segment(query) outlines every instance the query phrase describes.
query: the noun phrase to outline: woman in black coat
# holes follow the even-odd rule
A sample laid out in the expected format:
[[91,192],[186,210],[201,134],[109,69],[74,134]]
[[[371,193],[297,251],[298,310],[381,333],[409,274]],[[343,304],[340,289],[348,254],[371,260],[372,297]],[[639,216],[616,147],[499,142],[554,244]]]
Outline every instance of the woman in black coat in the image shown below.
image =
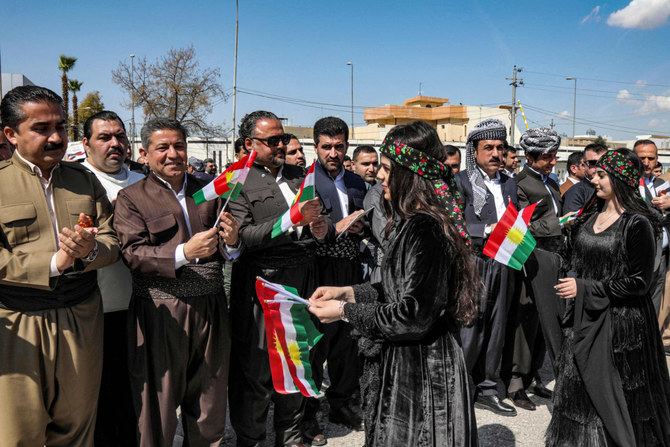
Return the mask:
[[460,200],[451,169],[438,160],[443,149],[434,128],[423,122],[416,122],[391,129],[380,149],[382,156],[378,179],[382,181],[386,203],[390,205],[392,218],[387,224],[386,235],[394,234],[388,245],[382,267],[382,283],[339,288],[322,286],[313,295],[310,310],[323,322],[347,320],[374,345],[368,351],[378,354],[367,355],[361,386],[366,416],[366,446],[408,445],[417,446],[477,446],[476,424],[463,354],[458,339],[459,325],[471,323],[476,316],[476,302],[480,281],[467,247],[469,241],[461,213]]

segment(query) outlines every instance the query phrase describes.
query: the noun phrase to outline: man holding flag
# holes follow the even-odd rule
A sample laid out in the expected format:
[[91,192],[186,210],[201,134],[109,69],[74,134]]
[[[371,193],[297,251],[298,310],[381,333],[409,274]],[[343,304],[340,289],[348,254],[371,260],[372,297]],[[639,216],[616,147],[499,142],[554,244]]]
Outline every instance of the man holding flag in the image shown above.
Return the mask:
[[490,234],[502,217],[508,204],[517,205],[516,182],[499,171],[507,135],[504,123],[496,119],[486,119],[473,128],[467,137],[466,148],[466,170],[458,172],[455,178],[463,200],[465,219],[479,273],[484,283],[480,305],[480,317],[472,327],[462,328],[460,332],[465,359],[476,395],[475,406],[506,416],[515,416],[517,412],[514,407],[500,399],[496,388],[499,377],[497,371],[501,359],[508,312],[514,289],[514,272],[508,267],[483,254],[482,250]]
[[286,147],[291,137],[285,133],[278,116],[268,111],[255,111],[245,116],[240,123],[239,132],[248,152],[255,151],[257,156],[238,197],[230,202],[231,212],[240,223],[240,237],[245,248],[238,262],[233,265],[231,285],[231,323],[233,344],[230,374],[230,410],[231,422],[236,433],[238,446],[256,446],[264,444],[266,436],[266,421],[270,400],[274,401],[274,425],[276,433],[276,445],[302,446],[302,434],[299,426],[304,410],[304,397],[300,394],[279,394],[274,390],[269,360],[262,306],[256,294],[255,283],[259,276],[275,283],[294,288],[300,296],[309,296],[316,287],[315,251],[318,239],[325,238],[332,230],[328,216],[321,216],[322,206],[318,198],[313,198],[313,174],[304,183],[312,183],[302,188],[306,173],[302,167],[285,164]]
[[222,441],[226,420],[225,407],[219,403],[226,401],[230,342],[227,307],[223,284],[222,261],[238,256],[238,222],[228,212],[221,212],[222,200],[213,200],[196,206],[194,196],[205,184],[187,173],[187,130],[175,119],[158,118],[148,121],[141,130],[142,146],[139,152],[148,159],[151,170],[149,176],[120,191],[117,198],[114,216],[114,224],[126,263],[131,270],[133,290],[129,308],[129,319],[132,329],[129,334],[129,368],[139,432],[139,446],[144,447],[171,445],[177,426],[177,407],[181,407],[186,444],[193,446],[217,445]]

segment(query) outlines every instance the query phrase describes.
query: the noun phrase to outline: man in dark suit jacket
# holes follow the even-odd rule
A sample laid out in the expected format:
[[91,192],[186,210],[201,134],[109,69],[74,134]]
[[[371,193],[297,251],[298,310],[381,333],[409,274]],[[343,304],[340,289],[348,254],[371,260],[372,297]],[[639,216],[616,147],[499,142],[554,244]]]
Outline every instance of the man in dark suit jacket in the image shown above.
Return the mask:
[[[541,128],[529,130],[522,135],[520,143],[526,154],[527,164],[516,178],[519,207],[522,208],[538,202],[528,227],[537,243],[537,247],[554,252],[560,247],[562,240],[559,218],[562,214],[562,203],[558,184],[549,175],[556,163],[556,156],[560,143],[560,138],[554,130]],[[505,379],[509,380],[508,393],[517,407],[535,411],[535,404],[527,397],[526,390],[544,398],[551,398],[551,392],[545,388],[537,373],[543,362],[546,350],[534,297],[530,283],[531,278],[524,277],[523,285],[518,302],[514,300],[510,316],[508,339],[503,360],[502,373]]]
[[238,198],[230,203],[231,212],[240,223],[240,237],[244,246],[244,252],[233,266],[231,284],[231,303],[230,307],[233,344],[230,374],[230,413],[232,426],[237,434],[237,446],[259,446],[265,443],[267,414],[270,401],[274,401],[274,425],[276,432],[275,445],[302,446],[302,435],[299,425],[303,415],[305,401],[301,394],[280,394],[274,391],[270,369],[262,308],[256,295],[255,282],[258,275],[269,281],[296,288],[301,297],[309,297],[317,285],[315,254],[318,238],[324,238],[333,230],[328,217],[321,215],[322,207],[318,198],[300,203],[301,213],[306,218],[282,235],[272,238],[273,225],[288,208],[305,176],[304,168],[284,163],[286,147],[292,137],[285,133],[278,117],[271,112],[257,111],[245,116],[240,124],[239,133],[244,140],[247,151],[256,150],[257,156]]
[[222,205],[220,199],[196,205],[192,196],[206,184],[185,173],[187,161],[186,130],[175,119],[152,119],[141,130],[143,148],[139,150],[148,160],[152,171],[149,176],[120,191],[116,200],[114,227],[118,234],[124,258],[133,276],[133,291],[129,309],[129,319],[135,329],[129,335],[129,365],[133,397],[139,422],[139,446],[171,445],[177,425],[176,408],[181,407],[186,443],[200,446],[217,445],[222,441],[225,425],[225,407],[219,403],[226,401],[230,339],[225,295],[223,287],[222,261],[236,254],[239,226],[229,213],[222,212],[218,231],[213,227]]
[[[517,412],[514,407],[506,403],[498,396],[497,385],[499,378],[497,371],[501,361],[509,307],[514,289],[514,272],[508,267],[483,254],[482,250],[492,230],[501,218],[510,201],[516,206],[516,183],[508,176],[499,172],[507,136],[504,122],[490,118],[474,127],[468,136],[466,146],[466,170],[458,172],[455,178],[463,200],[465,221],[472,241],[472,247],[479,273],[484,283],[483,294],[480,304],[480,316],[472,327],[461,329],[460,333],[465,359],[476,396],[475,406],[506,416],[515,416]],[[475,198],[476,194],[483,194],[482,201]]]
[[[315,164],[315,184],[317,193],[335,226],[335,231],[338,236],[346,230],[346,234],[317,248],[317,261],[320,286],[343,286],[361,283],[363,274],[360,256],[361,233],[365,230],[363,222],[357,221],[347,229],[362,213],[366,187],[364,180],[353,172],[344,169],[343,163],[348,147],[348,127],[344,121],[336,117],[324,117],[314,124],[314,145],[317,157]],[[321,384],[324,362],[328,362],[328,370],[331,383],[326,393],[330,408],[329,420],[355,430],[363,430],[362,420],[351,408],[352,398],[358,389],[358,353],[356,341],[351,337],[351,325],[342,321],[320,325],[324,335],[315,349],[312,365],[317,385]],[[316,419],[319,402],[316,398],[309,398],[303,423],[303,430],[307,441],[314,445],[324,445],[326,441]]]

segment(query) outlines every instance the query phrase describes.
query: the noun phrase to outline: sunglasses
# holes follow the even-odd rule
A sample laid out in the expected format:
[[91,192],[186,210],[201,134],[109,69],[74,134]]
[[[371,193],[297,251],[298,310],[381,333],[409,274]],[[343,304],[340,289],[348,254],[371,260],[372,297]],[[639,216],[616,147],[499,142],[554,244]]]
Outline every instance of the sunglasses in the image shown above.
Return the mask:
[[267,138],[263,138],[251,137],[251,139],[261,141],[265,143],[268,147],[275,148],[279,146],[280,142],[284,144],[284,145],[288,145],[292,137],[290,134],[283,134],[281,135],[272,136]]
[[586,160],[587,165],[590,167],[595,167],[597,165],[598,161],[599,160]]

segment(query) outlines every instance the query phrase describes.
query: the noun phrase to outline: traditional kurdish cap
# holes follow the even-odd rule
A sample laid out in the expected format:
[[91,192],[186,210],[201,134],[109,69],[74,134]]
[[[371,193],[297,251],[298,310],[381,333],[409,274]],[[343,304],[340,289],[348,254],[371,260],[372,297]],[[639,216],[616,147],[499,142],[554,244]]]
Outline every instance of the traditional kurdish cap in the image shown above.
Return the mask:
[[520,139],[520,145],[526,153],[530,153],[536,155],[541,155],[556,151],[560,148],[561,138],[556,131],[548,128],[537,128],[535,129],[530,129],[523,133]]
[[433,157],[402,143],[387,137],[380,147],[380,152],[405,168],[431,181],[438,199],[447,212],[458,232],[466,244],[470,244],[470,237],[466,230],[465,222],[462,215],[462,204],[461,197],[456,184],[452,169]]
[[602,169],[614,177],[632,188],[639,193],[638,186],[640,182],[641,173],[632,160],[627,160],[625,155],[618,151],[615,150],[611,150],[602,155],[597,164],[596,167]]
[[473,205],[475,213],[479,217],[486,202],[486,187],[481,173],[477,168],[474,152],[474,142],[482,140],[500,140],[505,141],[507,137],[507,133],[505,125],[501,120],[495,119],[485,119],[475,126],[467,136],[466,145],[466,171],[472,187],[474,196]]

